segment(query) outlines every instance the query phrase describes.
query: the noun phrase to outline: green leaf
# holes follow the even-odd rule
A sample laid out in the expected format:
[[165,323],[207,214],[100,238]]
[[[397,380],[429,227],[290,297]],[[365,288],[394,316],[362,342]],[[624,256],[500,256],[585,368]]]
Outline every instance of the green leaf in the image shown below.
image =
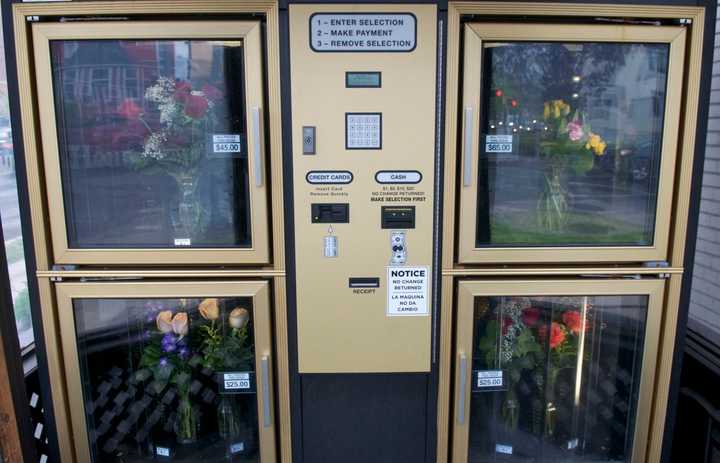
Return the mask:
[[592,169],[594,165],[594,156],[591,150],[583,149],[573,156],[572,168],[576,175],[584,175]]

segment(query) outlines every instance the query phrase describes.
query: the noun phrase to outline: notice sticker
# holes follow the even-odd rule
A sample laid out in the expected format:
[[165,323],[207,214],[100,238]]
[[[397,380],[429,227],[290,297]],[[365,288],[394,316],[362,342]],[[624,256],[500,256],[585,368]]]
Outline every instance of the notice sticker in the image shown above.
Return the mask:
[[387,287],[388,295],[387,316],[428,316],[428,291],[429,267],[388,267]]
[[510,455],[514,454],[513,453],[513,448],[511,445],[497,444],[496,443],[495,448],[496,453]]
[[315,13],[310,18],[310,48],[316,52],[409,52],[414,50],[416,46],[416,34],[417,24],[416,17],[410,13]]
[[236,134],[216,134],[212,136],[213,153],[219,154],[226,153],[239,153],[242,151],[241,136]]

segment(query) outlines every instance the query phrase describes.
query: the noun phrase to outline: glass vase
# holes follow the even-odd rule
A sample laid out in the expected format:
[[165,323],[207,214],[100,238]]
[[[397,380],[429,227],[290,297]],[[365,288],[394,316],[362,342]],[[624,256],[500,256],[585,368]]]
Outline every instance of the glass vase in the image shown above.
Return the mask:
[[190,445],[196,443],[198,436],[199,420],[198,413],[188,397],[182,397],[179,403],[177,415],[174,428],[177,442],[183,445]]
[[223,395],[220,398],[217,409],[217,416],[218,430],[220,437],[227,441],[233,441],[241,437],[243,426],[241,411],[237,400],[232,396]]
[[539,199],[537,208],[538,216],[538,221],[541,227],[549,232],[557,232],[563,230],[567,222],[567,215],[569,208],[569,192],[565,184],[566,180],[565,176],[560,168],[554,168],[545,174],[544,179],[544,187]]
[[196,175],[188,174],[186,175],[180,175],[175,177],[178,188],[178,204],[172,215],[171,220],[175,239],[191,239],[195,234],[200,221],[201,209],[199,201],[196,194],[198,180]]

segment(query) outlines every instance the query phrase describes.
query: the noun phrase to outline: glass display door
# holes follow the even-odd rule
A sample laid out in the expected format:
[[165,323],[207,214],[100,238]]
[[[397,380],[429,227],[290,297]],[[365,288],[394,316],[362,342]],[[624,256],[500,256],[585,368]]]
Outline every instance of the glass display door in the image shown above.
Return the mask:
[[243,263],[268,263],[268,205],[263,132],[263,64],[260,22],[226,21],[163,22],[143,21],[84,22],[38,23],[32,25],[45,176],[55,261],[62,264]]
[[156,459],[180,462],[276,462],[273,410],[271,327],[269,283],[260,281],[246,282],[175,282],[61,283],[56,286],[62,343],[76,450],[79,461],[130,463]]
[[460,263],[632,261],[662,260],[666,259],[678,132],[685,40],[684,27],[605,25],[493,24],[470,23],[465,26],[459,180],[460,202],[458,255]]
[[660,329],[664,284],[662,280],[614,280],[567,279],[563,280],[460,281],[457,295],[457,326],[453,447],[452,462],[643,462],[649,423],[657,349]]

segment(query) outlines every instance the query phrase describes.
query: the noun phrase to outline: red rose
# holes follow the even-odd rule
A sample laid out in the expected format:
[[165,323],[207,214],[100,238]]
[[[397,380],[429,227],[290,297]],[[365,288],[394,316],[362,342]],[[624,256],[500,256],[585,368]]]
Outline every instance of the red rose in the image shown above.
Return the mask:
[[133,100],[129,99],[125,99],[121,104],[116,111],[118,115],[128,120],[138,120],[142,114],[142,110]]
[[175,92],[173,98],[178,102],[183,103],[187,103],[187,102],[191,95],[191,85],[187,82],[178,82],[175,87]]
[[195,119],[199,119],[203,117],[209,106],[208,101],[204,97],[196,95],[189,95],[185,104],[185,114],[190,117]]
[[531,327],[536,325],[542,312],[539,309],[532,307],[523,310],[521,318],[523,323],[527,326]]
[[222,97],[222,92],[212,85],[208,84],[204,84],[202,88],[203,94],[210,100],[215,101],[219,101]]
[[512,319],[508,317],[504,317],[502,321],[502,336],[506,335],[508,331],[513,325],[514,324]]
[[566,336],[564,331],[559,323],[553,322],[551,327],[550,344],[551,349],[555,349],[561,344],[565,341]]
[[570,331],[575,334],[579,334],[582,328],[582,323],[583,325],[581,314],[577,311],[567,311],[562,314],[562,319],[565,324]]

